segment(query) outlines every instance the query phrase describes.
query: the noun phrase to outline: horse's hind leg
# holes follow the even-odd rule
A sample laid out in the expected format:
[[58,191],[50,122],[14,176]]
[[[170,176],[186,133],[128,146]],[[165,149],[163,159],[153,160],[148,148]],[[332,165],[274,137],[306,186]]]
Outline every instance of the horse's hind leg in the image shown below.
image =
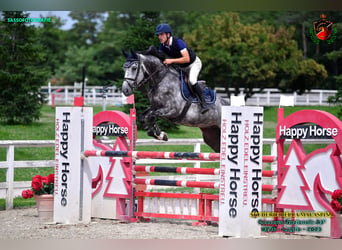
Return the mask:
[[219,153],[220,151],[220,144],[221,130],[220,128],[216,126],[211,126],[213,127],[201,128],[203,138],[205,143],[212,148],[215,152]]

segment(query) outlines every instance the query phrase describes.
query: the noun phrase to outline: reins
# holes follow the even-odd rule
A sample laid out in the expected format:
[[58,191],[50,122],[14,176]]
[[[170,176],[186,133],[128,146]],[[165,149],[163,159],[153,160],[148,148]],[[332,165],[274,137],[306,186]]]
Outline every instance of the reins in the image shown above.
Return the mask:
[[[135,82],[137,79],[140,69],[141,64],[140,60],[136,60],[138,63],[138,71],[134,79],[132,78],[124,78],[124,80],[130,80],[126,82],[128,83],[128,85],[133,89],[137,88],[144,84],[152,78],[155,74],[159,72],[159,70],[157,69],[151,73],[148,77],[142,80],[141,82],[137,83],[137,85],[135,87],[131,85],[130,81],[131,81]],[[165,74],[162,78],[162,80],[165,76],[167,72],[165,72]],[[133,63],[132,61],[131,64]]]
[[[142,86],[140,85],[144,84],[154,76],[158,71],[158,69],[155,70],[155,71],[151,73],[148,77],[138,84],[138,86]],[[164,78],[163,76],[162,80]],[[166,76],[166,73],[165,74]]]

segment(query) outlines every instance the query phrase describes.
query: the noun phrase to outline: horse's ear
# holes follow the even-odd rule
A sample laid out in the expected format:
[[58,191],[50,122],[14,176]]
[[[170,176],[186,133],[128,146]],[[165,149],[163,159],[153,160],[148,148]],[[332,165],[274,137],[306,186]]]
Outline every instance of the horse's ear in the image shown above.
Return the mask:
[[138,59],[138,54],[137,56],[136,52],[131,49],[131,54],[134,59]]
[[123,49],[122,50],[122,54],[126,57],[124,58],[128,58],[129,56],[128,52]]

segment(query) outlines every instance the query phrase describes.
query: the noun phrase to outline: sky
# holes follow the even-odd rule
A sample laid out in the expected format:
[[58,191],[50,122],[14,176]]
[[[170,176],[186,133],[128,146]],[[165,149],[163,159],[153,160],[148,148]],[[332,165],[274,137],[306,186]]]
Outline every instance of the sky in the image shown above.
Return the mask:
[[30,13],[30,17],[33,18],[39,18],[42,14],[42,17],[45,17],[53,15],[56,16],[60,17],[63,20],[65,20],[65,25],[61,27],[64,31],[65,30],[71,29],[74,22],[68,15],[68,13],[71,11],[27,11]]

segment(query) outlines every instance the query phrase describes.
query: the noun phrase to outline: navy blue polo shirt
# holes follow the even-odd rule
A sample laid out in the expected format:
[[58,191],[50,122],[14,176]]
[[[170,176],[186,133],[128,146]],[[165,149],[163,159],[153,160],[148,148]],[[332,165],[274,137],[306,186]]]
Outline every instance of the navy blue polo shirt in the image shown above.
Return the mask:
[[174,37],[170,37],[171,45],[169,46],[166,45],[161,43],[159,46],[159,50],[163,51],[166,54],[170,57],[173,58],[178,58],[182,57],[181,52],[183,49],[187,49],[190,57],[190,62],[185,64],[179,64],[179,66],[184,67],[185,67],[189,65],[195,61],[196,55],[192,50],[188,48],[186,44],[182,39]]

